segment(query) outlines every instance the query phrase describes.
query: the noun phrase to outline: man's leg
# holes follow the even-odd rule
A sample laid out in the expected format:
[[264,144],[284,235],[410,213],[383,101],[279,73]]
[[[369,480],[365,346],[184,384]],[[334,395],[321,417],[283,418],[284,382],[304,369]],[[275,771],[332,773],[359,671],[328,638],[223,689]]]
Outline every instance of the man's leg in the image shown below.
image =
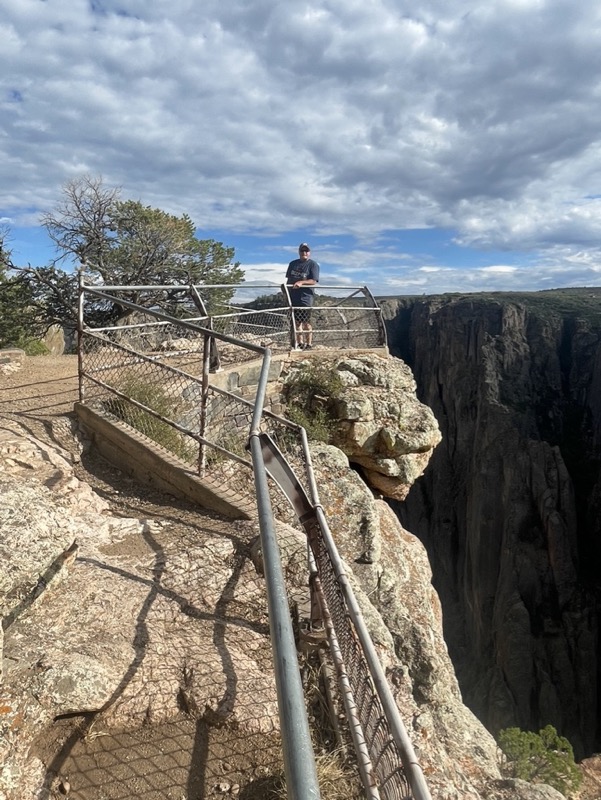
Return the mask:
[[305,347],[312,347],[312,333],[313,331],[311,323],[311,307],[308,307],[305,312],[304,325],[303,324],[304,331],[304,335]]
[[302,348],[303,344],[303,315],[302,317],[303,312],[298,310],[299,309],[294,309],[293,313],[295,322],[296,334],[296,339],[295,343],[297,348]]

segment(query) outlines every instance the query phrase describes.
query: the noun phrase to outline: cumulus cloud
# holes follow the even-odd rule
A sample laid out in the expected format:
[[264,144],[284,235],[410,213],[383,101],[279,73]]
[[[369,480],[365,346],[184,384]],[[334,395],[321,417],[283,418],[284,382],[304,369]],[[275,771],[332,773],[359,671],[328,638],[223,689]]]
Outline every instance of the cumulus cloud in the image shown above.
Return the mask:
[[[108,184],[123,186],[125,194],[175,213],[188,212],[201,229],[265,236],[301,230],[323,238],[322,256],[331,273],[346,281],[378,262],[383,288],[407,281],[420,288],[436,275],[448,282],[531,281],[599,279],[596,263],[601,235],[600,182],[601,110],[598,99],[601,64],[601,7],[571,0],[492,0],[476,5],[460,0],[315,0],[301,1],[194,0],[2,0],[0,71],[0,214],[17,226],[33,225],[57,201],[62,183],[85,172],[103,175]],[[452,231],[453,243],[466,253],[486,250],[527,253],[520,265],[489,262],[464,273],[428,252],[406,252],[400,238],[388,234],[411,229]],[[327,237],[351,236],[354,246],[344,254],[328,244]],[[276,265],[266,256],[250,269],[272,275]]]

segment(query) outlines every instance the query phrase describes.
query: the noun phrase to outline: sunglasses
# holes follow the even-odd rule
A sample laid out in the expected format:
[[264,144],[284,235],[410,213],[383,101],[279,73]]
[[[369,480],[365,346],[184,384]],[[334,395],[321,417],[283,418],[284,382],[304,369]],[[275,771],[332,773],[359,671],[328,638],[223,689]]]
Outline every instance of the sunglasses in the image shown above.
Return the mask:
[[307,248],[303,248],[299,251],[302,253],[306,253],[311,251]]

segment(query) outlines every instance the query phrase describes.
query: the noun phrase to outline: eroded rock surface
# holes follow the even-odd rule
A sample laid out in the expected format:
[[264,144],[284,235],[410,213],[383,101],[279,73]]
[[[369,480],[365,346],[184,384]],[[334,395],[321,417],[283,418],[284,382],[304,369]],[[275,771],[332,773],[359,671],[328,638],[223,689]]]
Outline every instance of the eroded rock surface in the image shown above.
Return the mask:
[[[337,374],[343,386],[332,402],[333,424],[331,439],[348,457],[352,463],[359,466],[368,485],[387,498],[403,500],[418,476],[422,475],[434,449],[441,439],[438,424],[430,409],[419,401],[416,395],[413,375],[404,362],[398,359],[367,353],[331,357],[327,352],[319,354],[319,365]],[[289,366],[285,381],[294,380],[296,373],[306,368],[302,361]]]
[[185,710],[196,718],[236,727],[244,735],[277,732],[277,713],[263,582],[248,555],[257,531],[252,523],[232,523],[206,515],[196,525],[182,526],[166,519],[119,518],[110,512],[107,502],[74,476],[68,455],[12,427],[0,446],[1,479],[0,520],[2,524],[2,611],[5,630],[0,745],[0,798],[30,800],[45,776],[30,754],[33,741],[57,716],[95,712],[105,729],[130,729],[176,718]]

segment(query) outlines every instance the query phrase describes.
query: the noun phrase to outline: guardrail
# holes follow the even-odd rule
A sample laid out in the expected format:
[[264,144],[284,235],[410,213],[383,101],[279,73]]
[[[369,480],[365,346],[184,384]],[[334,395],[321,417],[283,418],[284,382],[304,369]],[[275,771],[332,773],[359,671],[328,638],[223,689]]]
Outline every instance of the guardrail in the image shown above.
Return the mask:
[[[292,302],[286,285],[276,286],[270,284],[202,285],[185,286],[145,285],[85,287],[88,299],[86,316],[96,313],[103,302],[115,304],[115,309],[125,309],[120,300],[126,300],[138,307],[155,307],[171,317],[192,322],[238,340],[269,347],[275,352],[289,349],[294,344],[296,331]],[[380,308],[367,287],[320,285],[315,292],[315,300],[312,310],[313,341],[315,345],[331,348],[373,348],[386,346],[386,333]],[[146,337],[153,339],[154,332],[141,326],[137,330],[131,325],[130,342],[139,342]],[[175,337],[173,332],[161,332],[161,341],[165,347],[171,335],[177,347],[183,348],[182,335]],[[127,326],[127,320],[121,319],[118,323],[123,332]],[[92,295],[96,289],[104,294],[103,300]]]
[[[194,464],[200,475],[226,485],[246,486],[256,494],[266,581],[288,796],[296,800],[320,797],[287,599],[278,549],[271,503],[272,492],[281,489],[294,507],[309,542],[313,567],[310,581],[325,624],[330,649],[340,680],[340,688],[364,789],[371,800],[430,800],[429,792],[347,578],[319,502],[305,429],[265,409],[266,389],[272,351],[283,339],[270,316],[257,318],[258,314],[273,315],[281,327],[286,319],[286,350],[294,339],[291,307],[208,315],[210,288],[220,292],[224,287],[91,287],[80,284],[79,348],[80,402],[127,424],[189,464]],[[258,382],[252,399],[215,385],[215,374],[223,358],[239,364],[250,358],[261,358]],[[345,319],[345,343],[361,340],[366,348],[365,330],[375,337],[381,316],[354,306],[328,307],[325,312]],[[94,327],[86,323],[85,310],[99,305],[106,308],[113,304],[136,313],[127,323]],[[161,291],[168,310],[185,315],[183,319],[164,312],[157,305]],[[140,304],[140,292],[153,293],[153,307]],[[203,315],[187,315],[190,302]],[[185,304],[180,297],[185,290],[189,294]],[[220,306],[213,296],[213,311]],[[329,332],[341,333],[341,325]],[[383,346],[381,335],[373,339]]]

